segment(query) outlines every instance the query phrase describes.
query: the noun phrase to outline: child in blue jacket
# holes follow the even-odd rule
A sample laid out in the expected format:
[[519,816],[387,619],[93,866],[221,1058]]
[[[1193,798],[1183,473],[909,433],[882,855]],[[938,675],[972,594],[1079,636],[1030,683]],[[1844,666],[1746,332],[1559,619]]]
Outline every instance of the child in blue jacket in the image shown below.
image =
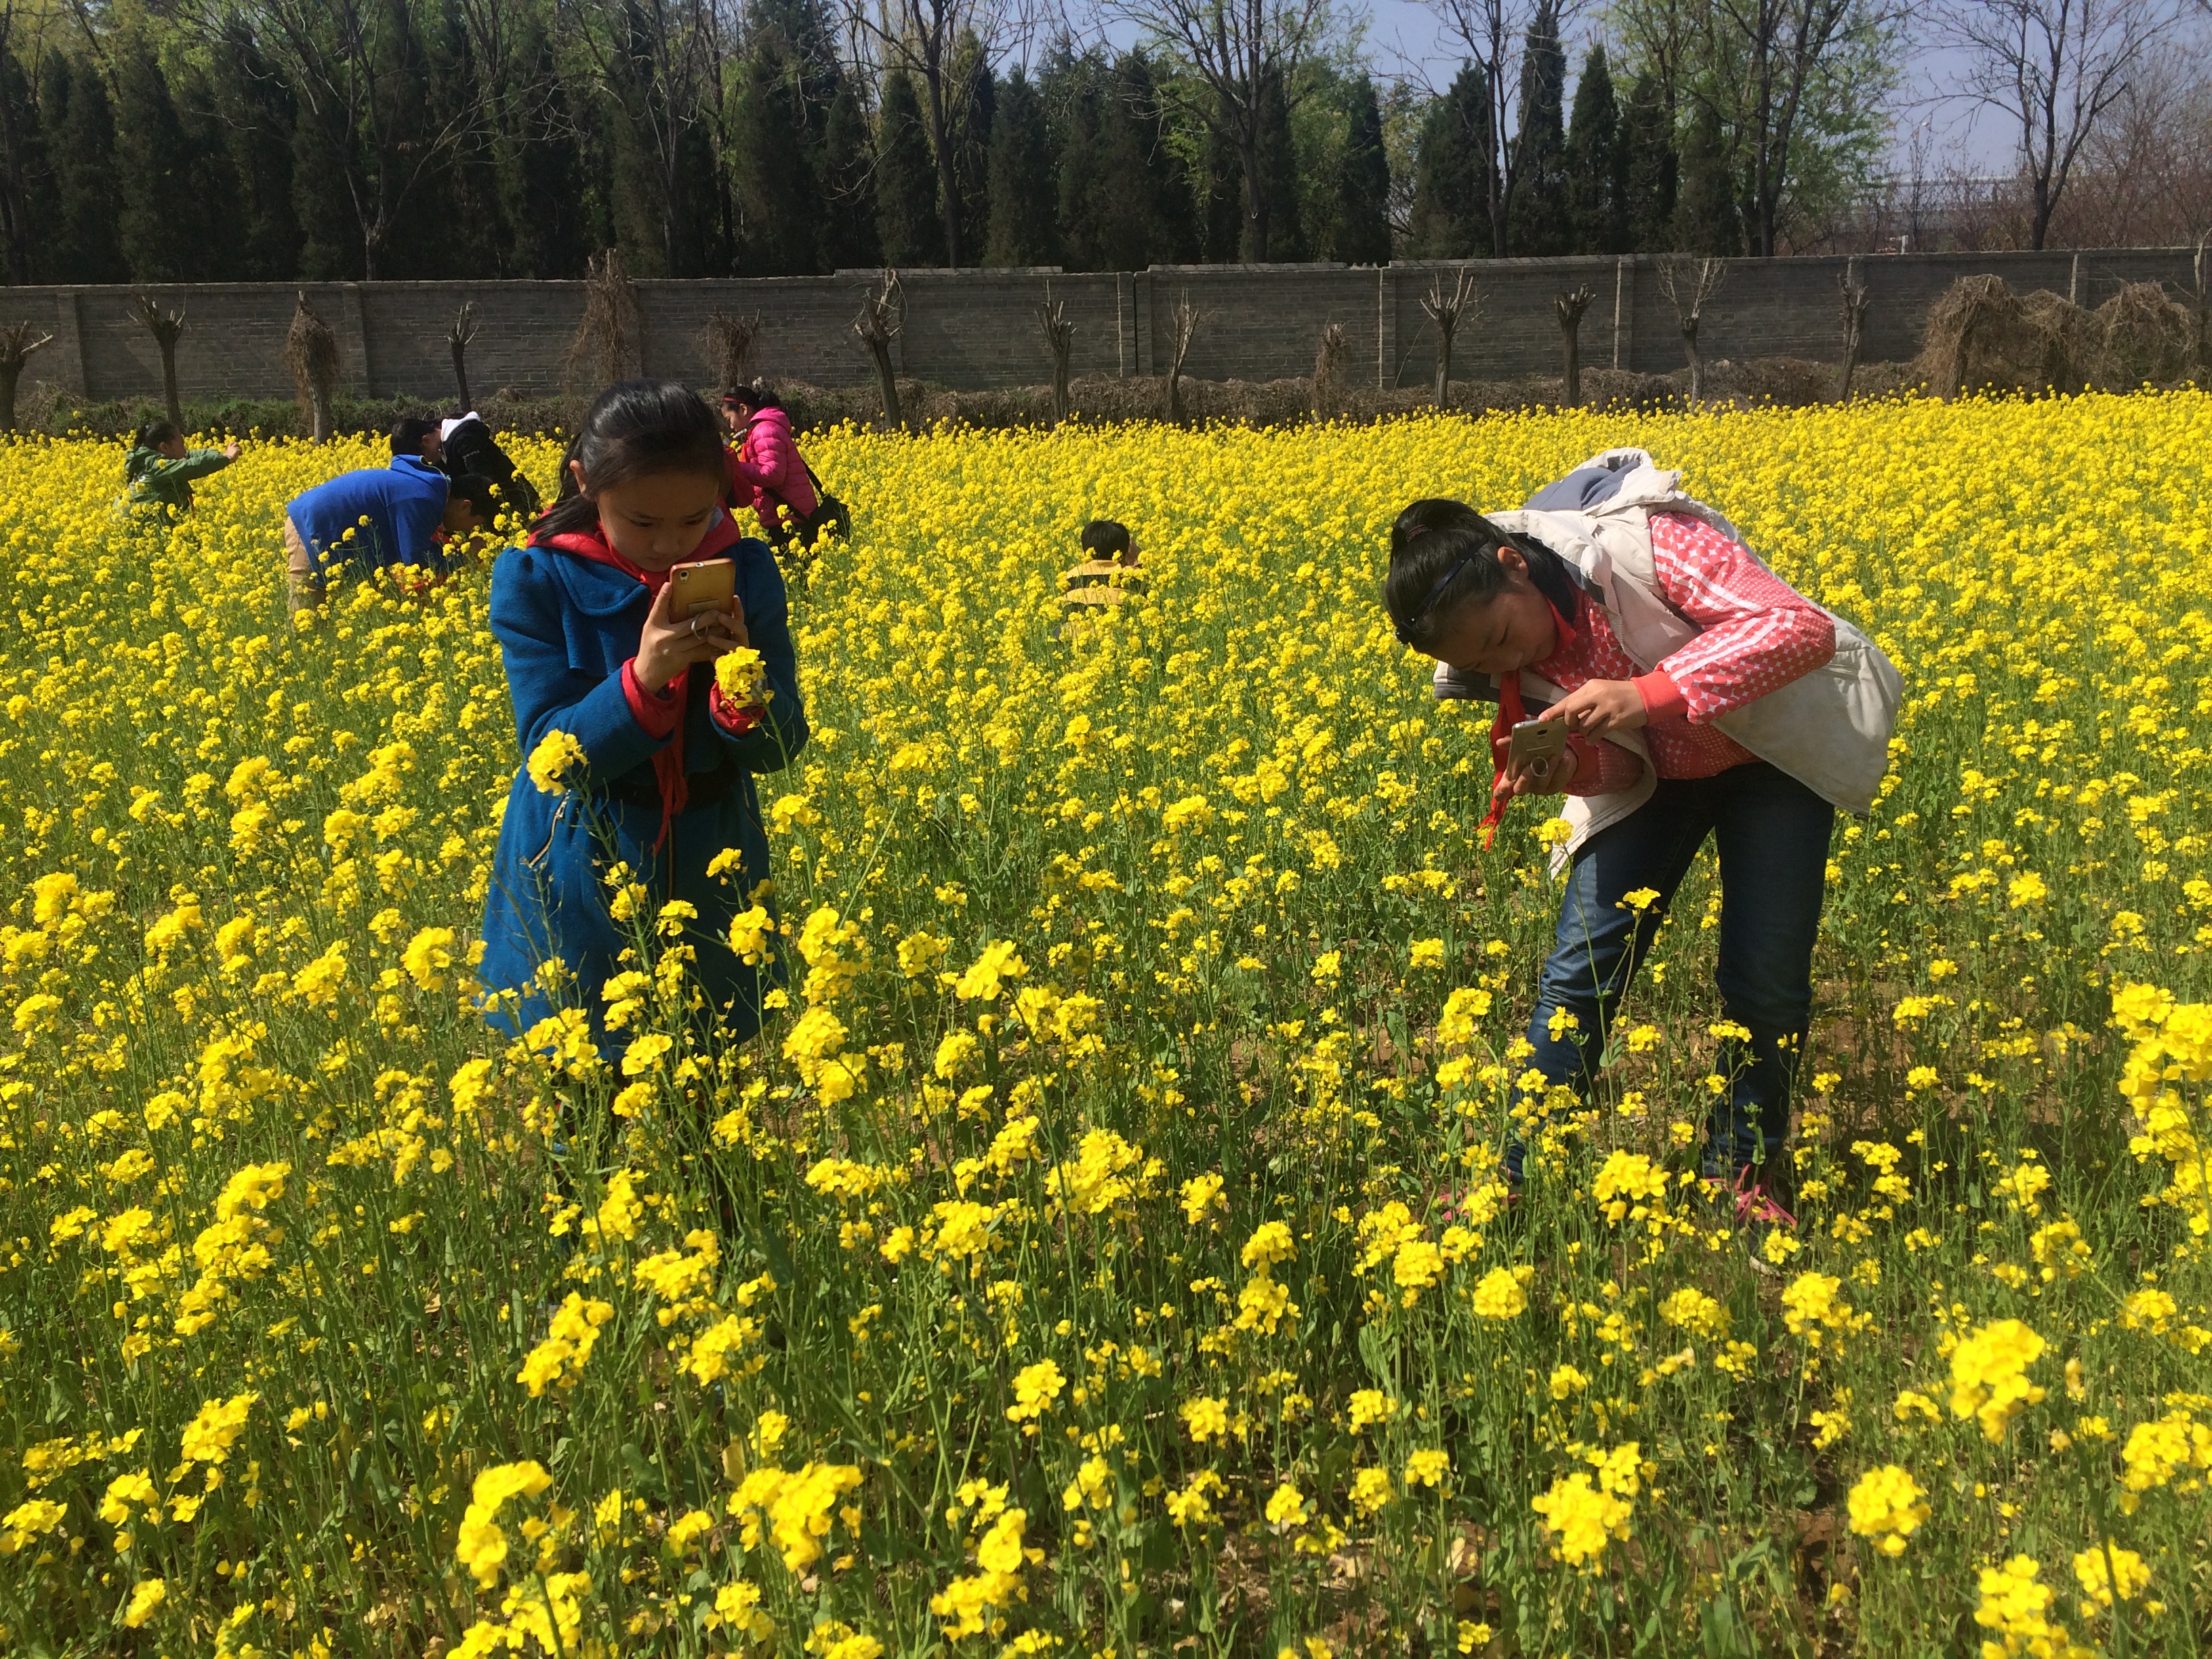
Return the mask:
[[[520,1033],[562,1004],[586,1008],[601,1048],[610,1049],[602,993],[632,934],[611,913],[606,874],[618,860],[651,890],[646,927],[672,899],[696,907],[682,932],[714,1012],[736,1037],[755,1032],[772,964],[748,965],[731,945],[731,922],[764,899],[772,866],[753,775],[786,767],[808,738],[783,585],[769,548],[742,535],[720,501],[724,482],[723,438],[715,415],[696,394],[673,381],[635,380],[612,386],[596,401],[564,459],[560,498],[494,566],[489,621],[503,653],[525,762],[510,791],[487,897],[480,976],[489,992],[514,994],[497,1018]],[[673,611],[667,573],[673,564],[722,556],[735,561],[738,612],[689,617]],[[764,659],[763,683],[740,702],[716,684],[714,659],[748,643]],[[550,792],[533,780],[531,759],[555,732],[571,738],[583,757]]]

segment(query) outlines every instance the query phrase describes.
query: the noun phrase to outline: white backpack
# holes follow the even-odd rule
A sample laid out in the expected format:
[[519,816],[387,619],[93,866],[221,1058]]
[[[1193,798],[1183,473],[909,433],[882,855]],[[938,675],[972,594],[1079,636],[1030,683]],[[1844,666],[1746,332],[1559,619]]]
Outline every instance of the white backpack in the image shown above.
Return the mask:
[[[1668,601],[1657,580],[1648,517],[1655,510],[1692,515],[1748,548],[1741,533],[1721,514],[1680,490],[1680,471],[1658,470],[1647,452],[1633,448],[1606,451],[1536,493],[1522,510],[1486,515],[1500,529],[1532,538],[1560,555],[1606,615],[1618,641],[1641,672],[1648,672],[1703,630]],[[1863,816],[1870,808],[1889,764],[1889,744],[1902,699],[1902,678],[1885,653],[1856,626],[1832,611],[1836,649],[1829,663],[1711,722],[1715,727],[1846,812]],[[1646,761],[1637,785],[1607,796],[1569,797],[1563,814],[1574,828],[1561,860],[1599,830],[1636,810],[1650,799],[1656,782],[1640,732],[1607,734]],[[1562,690],[1523,670],[1522,697],[1533,708],[1558,701]],[[1439,663],[1435,681],[1439,697],[1470,695],[1465,678]]]

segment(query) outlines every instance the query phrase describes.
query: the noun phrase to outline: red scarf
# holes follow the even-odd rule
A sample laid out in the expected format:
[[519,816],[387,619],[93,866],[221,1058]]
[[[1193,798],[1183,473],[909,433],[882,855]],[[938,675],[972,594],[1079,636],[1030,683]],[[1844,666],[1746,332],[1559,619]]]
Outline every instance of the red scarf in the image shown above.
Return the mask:
[[[623,555],[597,530],[531,538],[532,545],[550,546],[622,572],[640,581],[656,601],[670,579],[668,570],[649,570]],[[659,833],[652,851],[656,858],[666,842],[673,817],[684,811],[688,804],[688,785],[684,753],[684,722],[680,714],[670,742],[651,757],[663,811]],[[718,556],[740,538],[733,520],[724,512],[711,526],[689,560],[695,561]],[[688,689],[689,667],[677,672],[665,690],[682,708]]]
[[[1519,682],[1519,672],[1500,675],[1498,710],[1490,735],[1494,765],[1493,792],[1487,813],[1480,822],[1481,846],[1489,851],[1511,796],[1497,792],[1502,780],[1513,727],[1528,718]],[[1553,650],[1546,660],[1572,647],[1578,638],[1576,629],[1547,599],[1555,624],[1556,636]]]

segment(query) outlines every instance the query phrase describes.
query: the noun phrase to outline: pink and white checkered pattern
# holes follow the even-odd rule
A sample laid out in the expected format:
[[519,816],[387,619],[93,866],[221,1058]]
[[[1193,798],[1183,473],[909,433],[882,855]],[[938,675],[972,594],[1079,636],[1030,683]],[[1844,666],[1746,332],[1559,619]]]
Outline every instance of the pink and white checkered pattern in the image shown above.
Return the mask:
[[1650,522],[1656,571],[1665,598],[1704,630],[1644,678],[1620,646],[1601,608],[1578,592],[1574,642],[1533,669],[1567,691],[1595,679],[1638,680],[1652,714],[1644,733],[1658,776],[1680,778],[1710,777],[1755,757],[1709,723],[1714,717],[1749,702],[1829,662],[1834,653],[1834,623],[1826,614],[1755,562],[1743,545],[1687,514],[1652,513]]

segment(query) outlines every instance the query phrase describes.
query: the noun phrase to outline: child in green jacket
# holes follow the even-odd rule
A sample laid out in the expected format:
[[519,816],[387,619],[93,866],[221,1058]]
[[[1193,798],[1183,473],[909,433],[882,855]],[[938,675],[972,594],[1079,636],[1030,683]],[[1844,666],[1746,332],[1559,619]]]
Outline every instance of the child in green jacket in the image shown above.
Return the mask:
[[139,428],[125,460],[126,493],[118,504],[118,513],[152,521],[164,521],[190,510],[194,501],[191,481],[221,470],[240,458],[240,446],[234,441],[217,449],[188,450],[176,425],[167,419],[155,419]]

